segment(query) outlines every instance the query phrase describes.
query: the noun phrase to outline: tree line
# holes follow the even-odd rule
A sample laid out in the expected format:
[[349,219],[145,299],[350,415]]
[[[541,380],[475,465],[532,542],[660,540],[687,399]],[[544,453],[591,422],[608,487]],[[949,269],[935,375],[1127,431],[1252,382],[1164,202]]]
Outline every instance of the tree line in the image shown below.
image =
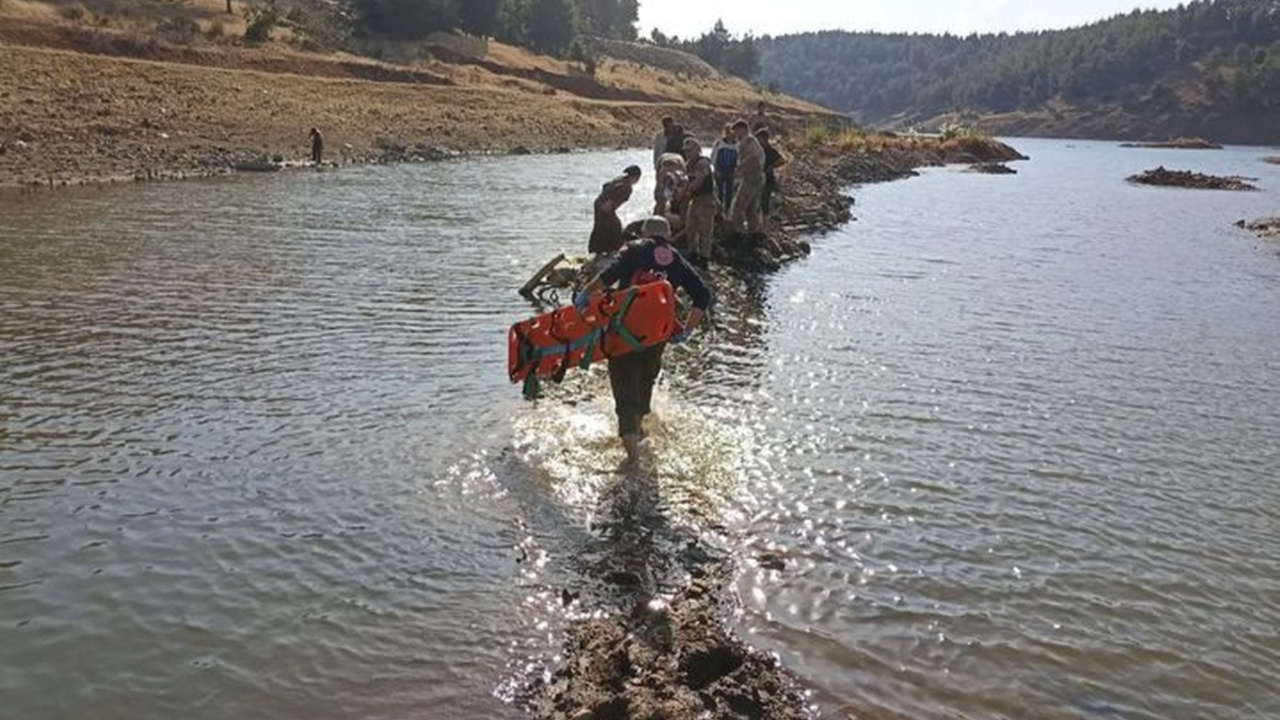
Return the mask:
[[650,36],[650,41],[659,46],[680,50],[695,55],[723,73],[751,80],[755,79],[760,70],[760,52],[757,46],[757,40],[750,32],[740,36],[730,33],[723,20],[717,20],[712,29],[698,37],[683,40],[676,36],[667,36],[655,27]]
[[831,32],[760,38],[761,81],[837,110],[856,113],[869,123],[901,115],[927,117],[959,109],[998,113],[1042,107],[1058,98],[1079,106],[1144,101],[1171,103],[1205,101],[1226,105],[1280,110],[1280,0],[1197,0],[1166,11],[1139,10],[1069,30],[970,36]]
[[351,0],[358,32],[401,40],[419,40],[433,33],[460,31],[483,37],[493,37],[549,54],[564,55],[569,51],[578,36],[584,34],[623,40],[635,40],[639,0]]

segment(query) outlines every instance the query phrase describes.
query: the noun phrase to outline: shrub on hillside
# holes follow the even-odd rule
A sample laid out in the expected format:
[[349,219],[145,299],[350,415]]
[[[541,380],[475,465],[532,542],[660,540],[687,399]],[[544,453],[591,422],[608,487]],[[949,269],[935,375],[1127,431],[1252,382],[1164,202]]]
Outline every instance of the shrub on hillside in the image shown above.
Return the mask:
[[337,6],[306,6],[294,5],[288,12],[285,19],[299,37],[298,41],[303,49],[313,51],[330,51],[348,48],[352,34],[350,21]]
[[72,21],[80,21],[86,17],[87,11],[83,5],[78,3],[65,6],[59,10],[59,14],[65,19]]
[[269,40],[273,31],[279,23],[280,13],[273,0],[261,5],[250,5],[245,7],[244,14],[247,23],[244,35],[244,41],[251,43],[262,43]]
[[813,147],[819,146],[825,144],[829,137],[830,133],[827,127],[822,125],[817,125],[807,129],[805,135],[805,141],[808,146]]
[[172,17],[161,20],[156,26],[155,34],[167,41],[177,44],[191,44],[201,33],[201,29],[198,23],[190,18],[182,17]]

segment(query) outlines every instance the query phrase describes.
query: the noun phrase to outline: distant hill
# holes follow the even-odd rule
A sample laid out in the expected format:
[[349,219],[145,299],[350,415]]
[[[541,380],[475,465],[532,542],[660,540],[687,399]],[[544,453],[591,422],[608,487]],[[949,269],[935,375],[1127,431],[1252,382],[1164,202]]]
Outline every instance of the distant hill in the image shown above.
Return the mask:
[[761,83],[855,116],[865,123],[893,127],[934,124],[956,118],[998,132],[1157,140],[1180,135],[1199,135],[1229,142],[1280,143],[1280,0],[1201,0],[1167,11],[1135,11],[1079,28],[1045,32],[959,36],[832,32],[811,33],[760,39]]

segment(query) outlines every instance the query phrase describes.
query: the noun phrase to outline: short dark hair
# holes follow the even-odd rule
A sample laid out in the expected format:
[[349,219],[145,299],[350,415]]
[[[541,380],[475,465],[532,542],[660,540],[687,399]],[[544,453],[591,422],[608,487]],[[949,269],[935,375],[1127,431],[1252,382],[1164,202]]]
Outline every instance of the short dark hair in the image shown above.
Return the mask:
[[642,172],[639,166],[635,165],[631,165],[626,167],[624,171],[624,175],[629,176],[634,176],[638,177],[641,176]]
[[665,126],[674,124],[674,118],[671,116],[664,116],[661,120],[661,124]]
[[756,131],[755,135],[758,139],[767,140],[770,138],[770,133],[767,127],[762,127]]
[[739,119],[734,122],[732,126],[733,130],[742,129],[749,129],[749,125],[745,119]]

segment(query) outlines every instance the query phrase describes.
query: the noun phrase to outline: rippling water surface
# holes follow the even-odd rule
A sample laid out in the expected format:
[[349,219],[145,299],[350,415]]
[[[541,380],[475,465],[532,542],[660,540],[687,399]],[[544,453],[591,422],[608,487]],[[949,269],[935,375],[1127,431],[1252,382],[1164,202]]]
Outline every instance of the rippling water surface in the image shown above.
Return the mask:
[[[505,381],[504,327],[530,311],[513,290],[552,253],[585,245],[592,188],[635,158],[626,153],[455,162],[0,198],[0,699],[14,717],[510,718],[519,714],[503,699],[542,664],[572,613],[609,607],[607,586],[675,584],[693,537],[740,559],[741,630],[797,670],[827,714],[883,718],[1280,718],[1280,708],[1280,244],[1256,241],[1229,224],[1276,211],[1280,169],[1260,163],[1261,149],[1184,153],[1061,141],[1016,141],[1032,157],[1013,178],[935,169],[918,179],[856,190],[858,223],[815,241],[815,256],[763,281],[716,276],[723,298],[713,329],[670,354],[649,464],[640,476],[619,472],[606,384],[598,368],[531,406]],[[1122,177],[1156,165],[1258,177],[1264,193],[1230,194],[1129,187]],[[565,609],[561,588],[585,593]]]

